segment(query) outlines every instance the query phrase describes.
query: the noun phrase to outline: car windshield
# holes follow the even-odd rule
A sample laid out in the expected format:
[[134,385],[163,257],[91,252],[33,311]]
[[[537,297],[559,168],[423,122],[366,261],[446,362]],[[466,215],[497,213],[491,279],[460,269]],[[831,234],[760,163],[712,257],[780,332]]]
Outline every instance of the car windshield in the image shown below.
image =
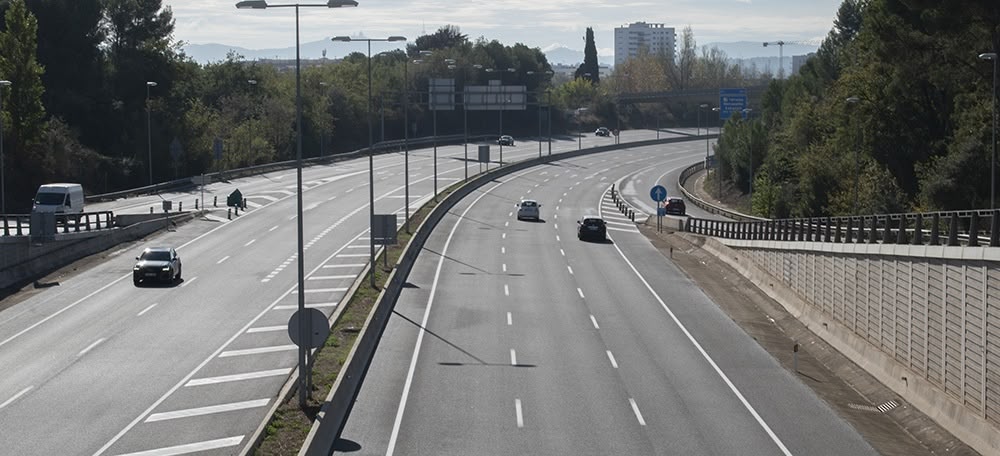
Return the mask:
[[171,256],[169,251],[146,251],[141,255],[140,260],[153,261],[169,261]]
[[523,207],[534,207],[537,205],[536,202],[532,201],[525,201],[521,203],[522,208]]
[[603,220],[599,219],[585,219],[583,222],[584,225],[591,226],[599,226],[603,224]]
[[42,205],[61,205],[64,201],[64,193],[45,192],[41,192],[36,195],[35,204]]

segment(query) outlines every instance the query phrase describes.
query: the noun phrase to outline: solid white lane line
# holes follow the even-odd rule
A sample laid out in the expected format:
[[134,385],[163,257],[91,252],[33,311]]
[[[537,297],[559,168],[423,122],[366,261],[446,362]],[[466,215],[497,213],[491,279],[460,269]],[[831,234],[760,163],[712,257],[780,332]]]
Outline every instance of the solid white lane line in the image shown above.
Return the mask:
[[217,261],[217,264],[220,264],[224,262],[230,258],[228,255]]
[[19,398],[29,392],[34,386],[29,386],[19,392],[13,396],[9,399],[0,404],[0,409],[2,409],[14,402]]
[[606,229],[610,231],[615,231],[631,233],[639,233],[641,232],[637,229],[633,229],[619,228],[610,226],[606,226]]
[[272,326],[249,328],[245,333],[252,333],[269,332],[282,331],[287,329],[287,325],[281,325],[277,326]]
[[348,279],[355,278],[357,275],[335,275],[331,276],[316,276],[310,277],[306,280],[331,280]]
[[505,274],[507,271],[507,266],[504,262],[504,264],[502,264],[502,270]]
[[355,258],[368,257],[371,255],[369,254],[341,254],[337,255],[337,257],[342,258],[349,258],[347,257]]
[[286,376],[291,373],[292,368],[286,368],[282,369],[277,369],[229,375],[196,379],[192,379],[185,384],[186,387],[217,384],[245,380],[255,379],[279,376]]
[[509,288],[507,284],[505,284],[504,287],[504,292],[505,296],[509,296],[510,295],[509,290]]
[[574,274],[573,270],[571,266],[567,265],[567,267],[569,274],[573,275]]
[[600,328],[596,319],[595,316],[591,315],[590,314],[590,318],[594,327],[594,328],[599,330]]
[[619,367],[614,356],[610,350],[607,350],[607,355],[613,367],[613,368],[618,369]]
[[516,352],[514,349],[510,349],[510,353],[511,363],[512,366],[516,366],[517,364]]
[[[313,293],[340,292],[347,291],[348,288],[341,287],[339,288],[320,288],[306,289],[305,292],[306,294]],[[292,290],[291,294],[297,294],[298,290]]]
[[642,426],[646,426],[646,422],[644,420],[635,400],[633,398],[629,398],[629,401],[634,412],[637,418],[640,425]]
[[507,312],[507,325],[510,326],[512,325],[512,316],[511,312]]
[[174,419],[206,415],[253,408],[264,407],[271,401],[268,399],[259,399],[257,400],[247,401],[209,406],[159,413],[150,415],[145,421],[146,423]]
[[583,299],[585,299],[584,293],[583,293],[582,289],[578,287],[577,289],[579,296]]
[[197,276],[185,281],[181,285],[182,288],[192,283],[198,279],[198,276]]
[[137,316],[141,316],[146,313],[150,310],[157,305],[157,303],[153,303],[155,304],[152,304],[143,310],[138,313]]
[[[304,306],[307,308],[317,308],[336,307],[340,302],[327,302],[325,303],[308,303]],[[292,305],[279,305],[274,307],[273,310],[294,310],[298,308],[297,304]]]
[[77,356],[81,357],[94,348],[98,345],[106,340],[106,338],[100,338],[79,352]]
[[519,428],[523,428],[524,422],[523,417],[521,399],[515,399],[515,407],[517,426]]
[[119,455],[122,456],[174,456],[235,446],[241,443],[245,436],[242,435],[233,437],[193,443],[174,446]]
[[609,220],[605,220],[606,224],[613,225],[632,227],[634,228],[636,226],[635,223],[628,221],[630,222],[617,222]]
[[563,249],[560,249],[560,252],[562,256],[565,256],[566,255]]
[[369,249],[370,247],[370,245],[366,245],[368,244],[364,245],[350,245],[346,246],[346,248],[351,249]]
[[244,244],[244,247],[247,247],[253,244],[256,240],[257,239],[253,239]]
[[217,356],[221,358],[269,353],[293,350],[297,350],[299,346],[292,344],[290,345],[263,347],[249,349],[235,350],[224,351]]
[[332,264],[330,265],[325,265],[321,267],[323,268],[355,268],[367,266],[364,264]]

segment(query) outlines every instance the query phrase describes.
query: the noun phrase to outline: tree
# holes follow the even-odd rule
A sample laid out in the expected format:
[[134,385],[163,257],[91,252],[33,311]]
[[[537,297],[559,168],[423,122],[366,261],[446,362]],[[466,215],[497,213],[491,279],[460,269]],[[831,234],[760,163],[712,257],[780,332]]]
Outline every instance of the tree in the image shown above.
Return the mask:
[[599,73],[599,65],[597,57],[597,53],[593,29],[589,26],[586,30],[584,56],[584,61],[576,71],[575,74],[575,79],[584,78],[595,84],[599,84],[600,80]]
[[424,50],[440,50],[456,48],[465,48],[469,46],[468,36],[461,33],[459,27],[451,25],[447,25],[440,28],[434,33],[430,35],[423,35],[419,37],[411,44],[407,44],[407,54],[412,57],[418,57],[419,51]]
[[0,75],[13,83],[4,99],[4,108],[10,113],[11,121],[4,124],[10,126],[5,138],[13,147],[14,156],[26,146],[40,136],[45,113],[41,100],[44,90],[41,79],[44,70],[36,60],[37,42],[37,19],[28,11],[24,0],[12,0],[5,16],[5,30],[0,33]]

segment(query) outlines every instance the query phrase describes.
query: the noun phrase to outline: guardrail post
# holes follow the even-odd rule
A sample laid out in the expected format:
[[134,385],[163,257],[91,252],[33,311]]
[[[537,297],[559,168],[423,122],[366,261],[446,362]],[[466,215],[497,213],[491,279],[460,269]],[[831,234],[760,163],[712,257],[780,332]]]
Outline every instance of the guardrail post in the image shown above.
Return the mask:
[[5,236],[9,236],[9,223],[8,218],[7,216],[3,216],[3,235]]
[[232,208],[227,208],[227,219],[230,220],[231,220],[232,216]]
[[213,207],[217,207],[217,201],[218,197],[216,196],[214,196],[213,199]]
[[939,240],[940,230],[940,214],[936,212],[932,214],[932,224],[931,228],[929,245],[936,246],[940,244],[940,238]]
[[971,215],[969,230],[969,236],[967,244],[970,247],[975,247],[979,246],[978,234],[979,234],[978,226],[979,220],[979,216],[978,211],[973,211]]
[[182,206],[183,208],[183,203],[181,200],[178,204],[178,212],[182,212],[183,211]]
[[897,244],[902,245],[907,243],[907,221],[905,215],[900,215],[899,220],[897,234]]
[[885,218],[883,230],[883,235],[882,240],[883,244],[891,244],[892,242],[891,221],[891,217],[888,215],[886,215]]
[[949,246],[959,246],[958,235],[959,220],[958,219],[958,213],[953,212],[949,214],[950,219],[949,222],[949,228],[947,244]]
[[836,225],[834,239],[833,243],[841,243],[841,225],[842,219],[838,217],[837,219],[836,217]]
[[195,199],[195,210],[199,210],[199,200],[197,199]]
[[857,243],[864,243],[866,239],[866,235],[867,233],[865,227],[866,217],[860,216],[858,219]]
[[[23,235],[22,229],[22,225],[19,217],[16,217],[15,219],[17,236],[18,235],[19,236]],[[30,217],[29,219],[28,218],[30,224]]]
[[153,207],[150,207],[150,214],[153,214],[154,212],[154,211]]
[[878,232],[877,229],[878,221],[878,217],[873,215],[871,218],[872,221],[869,233],[868,243],[873,244],[877,243]]
[[913,234],[913,245],[923,245],[923,221],[921,213],[916,213]]
[[789,241],[796,241],[799,229],[798,224],[796,220],[789,220]]
[[994,210],[991,215],[991,224],[990,247],[1000,247],[1000,210]]

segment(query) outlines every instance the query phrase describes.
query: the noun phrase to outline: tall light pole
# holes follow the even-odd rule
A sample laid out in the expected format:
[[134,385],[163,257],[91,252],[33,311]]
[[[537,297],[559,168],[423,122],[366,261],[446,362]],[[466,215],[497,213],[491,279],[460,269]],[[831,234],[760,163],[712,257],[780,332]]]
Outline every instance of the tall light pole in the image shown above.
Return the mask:
[[[536,90],[537,96],[536,94],[538,125],[538,133],[539,157],[543,156],[542,155],[542,131],[541,108],[541,96],[540,91]],[[550,70],[546,71],[527,71],[526,74],[529,75],[547,75],[551,76],[554,72]],[[551,154],[551,147],[550,152]]]
[[[718,194],[721,201],[722,188],[722,184],[721,171],[720,173],[721,165],[716,156],[715,165],[716,172],[715,170],[716,179],[718,182]],[[721,141],[721,119],[718,118],[719,122],[718,129],[719,127],[719,138]],[[712,110],[713,112],[718,113],[721,111],[721,107],[713,107]]]
[[547,107],[546,111],[547,115],[548,143],[548,155],[551,155],[552,151],[552,133],[551,110],[552,106],[551,99],[551,88],[547,88],[546,91],[547,103]]
[[305,408],[309,394],[309,365],[307,344],[309,327],[305,312],[304,256],[303,233],[302,157],[302,112],[300,70],[299,27],[299,7],[326,7],[330,8],[349,7],[355,7],[359,4],[353,0],[331,0],[322,4],[270,4],[265,0],[245,0],[237,3],[236,7],[240,9],[258,9],[291,7],[295,9],[296,53],[296,157],[297,179],[297,265],[298,272],[297,292],[299,319],[299,383],[299,402],[300,408]]
[[997,53],[984,53],[979,55],[979,59],[990,60],[993,62],[993,111],[992,134],[992,150],[990,172],[991,179],[990,202],[990,209],[996,209],[995,196],[996,194],[995,189],[996,157],[997,141],[996,137],[997,127],[997,64],[998,62]]
[[2,101],[3,93],[3,89],[13,84],[7,80],[0,80],[0,214],[6,214],[5,201],[5,169],[3,143],[3,106]]
[[[372,104],[371,54],[371,41],[390,42],[406,41],[406,38],[401,36],[391,36],[387,38],[354,38],[347,36],[337,36],[331,39],[333,42],[340,42],[363,41],[367,42],[367,83],[368,87],[367,100],[367,110],[366,114],[368,127],[369,184],[369,212],[370,218],[369,222],[370,260],[370,286],[376,289],[375,272],[375,247],[374,224],[374,180],[373,149]],[[337,0],[329,0],[332,2]]]
[[[852,215],[857,215],[858,211],[859,183],[860,169],[859,152],[860,154],[860,143],[859,136],[856,132],[855,145],[855,173],[852,211]],[[860,103],[860,98],[854,96],[846,98],[845,102],[850,105],[856,105]],[[853,116],[857,118],[857,115]]]
[[[706,122],[706,170],[709,158],[709,142],[708,133],[709,129],[707,119]],[[698,109],[699,117],[699,133],[700,131],[700,115],[703,110],[709,108],[708,104],[703,103],[699,105],[699,111]]]
[[156,82],[148,81],[146,83],[147,92],[146,90],[147,130],[147,142],[148,160],[149,186],[153,185],[153,177],[151,151],[151,115],[150,117],[151,108],[149,103],[150,93],[150,88],[158,86]]
[[[748,151],[749,173],[749,196],[751,207],[750,211],[752,214],[753,177],[753,169],[752,154],[753,150],[752,143],[753,140],[752,135],[752,129],[748,134]],[[748,121],[748,128],[752,128],[749,124],[750,116],[753,110],[749,108],[742,109],[742,112]]]
[[[437,92],[431,93],[431,86],[430,82],[432,78],[428,75],[428,107],[432,112],[432,133],[433,155],[433,199],[436,203],[438,196],[437,145],[437,108],[436,99],[432,101]],[[432,55],[433,51],[421,51],[421,55],[428,56]],[[420,65],[425,61],[421,59],[417,59],[412,63]],[[450,61],[449,66],[453,66],[454,59],[445,59],[446,63]]]
[[[503,136],[503,113],[506,108],[506,106],[509,101],[506,96],[506,90],[503,83],[503,76],[501,72],[500,79],[500,96],[502,97],[499,112],[499,129],[500,131],[498,136],[499,152],[499,161],[501,168],[503,165],[503,144],[499,140],[499,136]],[[516,72],[516,69],[509,67],[505,71],[512,73]],[[484,71],[489,72],[497,72],[501,70],[491,68]]]

